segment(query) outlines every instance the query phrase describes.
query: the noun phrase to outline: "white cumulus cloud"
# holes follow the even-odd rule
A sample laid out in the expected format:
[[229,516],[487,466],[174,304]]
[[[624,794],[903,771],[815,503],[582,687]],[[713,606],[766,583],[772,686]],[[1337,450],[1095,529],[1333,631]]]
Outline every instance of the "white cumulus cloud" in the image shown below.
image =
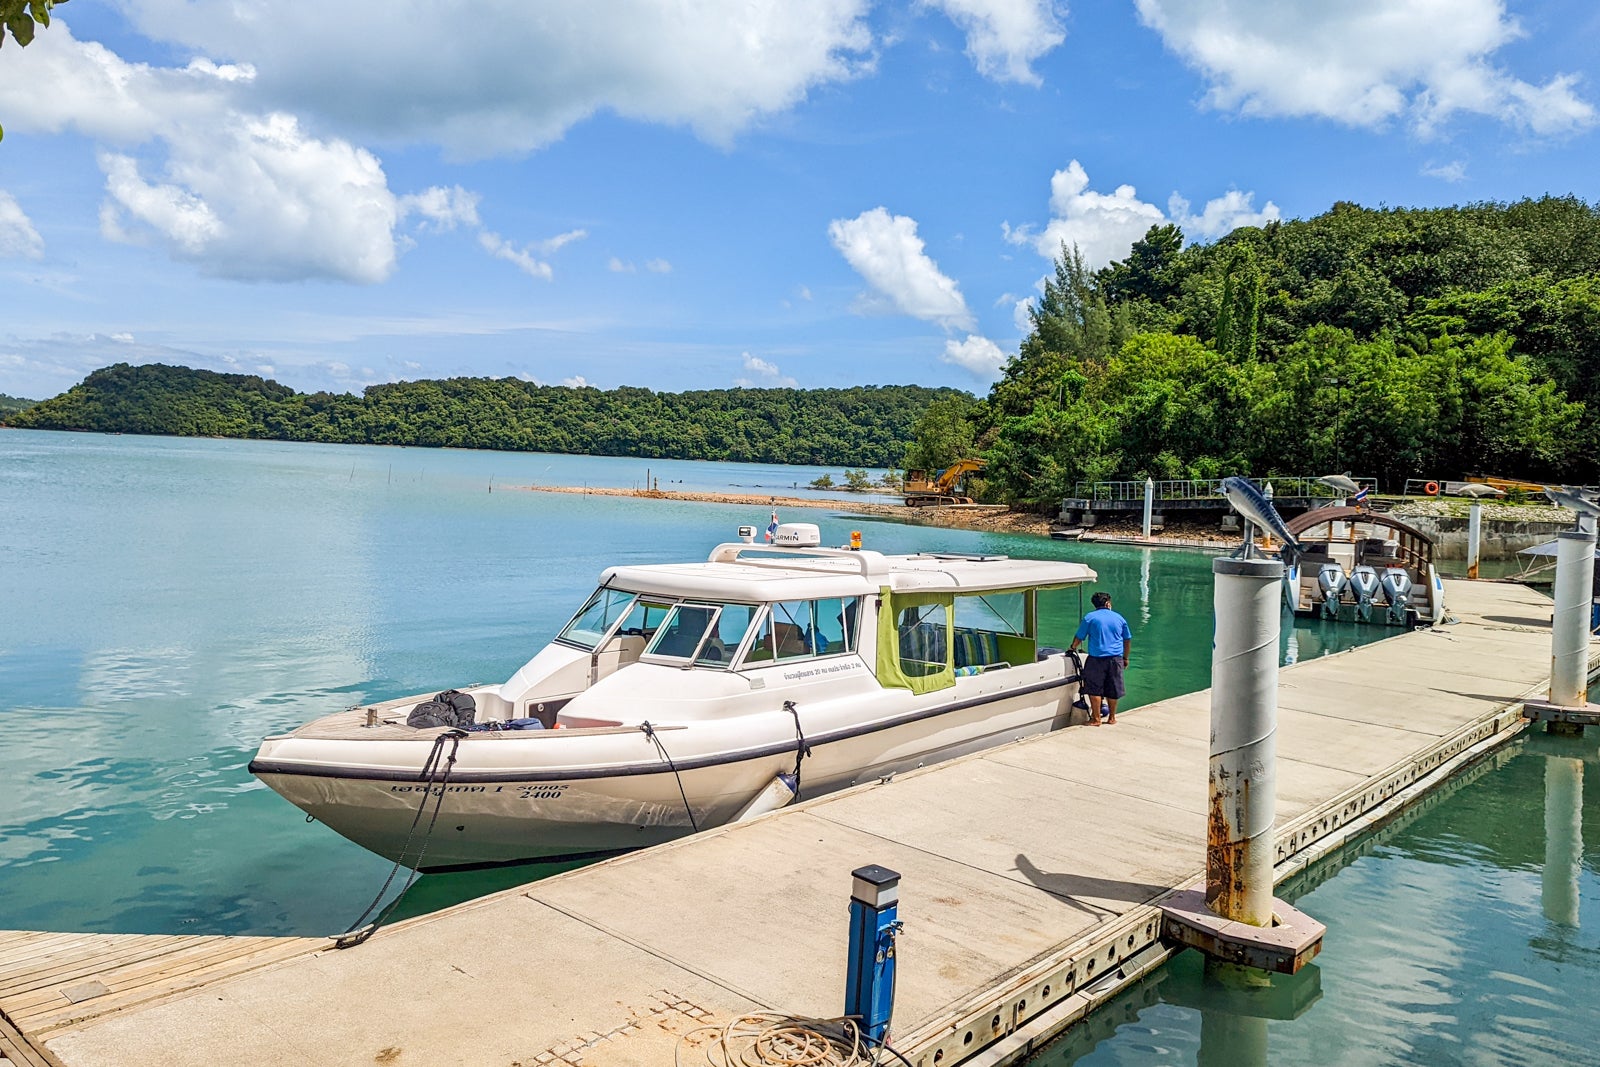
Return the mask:
[[672,265],[668,260],[661,258],[653,258],[645,262],[645,269],[652,273],[665,274],[672,272]]
[[941,361],[961,367],[985,381],[992,381],[997,377],[1007,358],[1003,352],[993,341],[978,335],[968,335],[964,340],[959,342],[952,338],[946,341]]
[[898,311],[952,329],[971,329],[975,321],[956,282],[941,272],[937,264],[926,253],[914,220],[906,216],[891,216],[884,207],[876,207],[852,219],[832,220],[828,232],[835,247],[881,298]]
[[1133,185],[1122,184],[1109,194],[1090,190],[1090,178],[1078,160],[1072,160],[1066,169],[1055,172],[1051,180],[1050,220],[1041,230],[1030,224],[1017,227],[1002,224],[1006,238],[1015,244],[1031,247],[1041,256],[1053,260],[1064,246],[1078,248],[1087,266],[1094,270],[1126,256],[1134,243],[1154,225],[1177,222],[1188,239],[1214,240],[1241,226],[1258,226],[1281,217],[1278,207],[1270,201],[1257,211],[1253,194],[1234,190],[1208,201],[1197,215],[1190,211],[1190,202],[1175,192],[1168,200],[1168,212],[1139,198]]
[[1430,163],[1423,166],[1420,172],[1423,176],[1433,177],[1449,183],[1458,183],[1465,180],[1467,168],[1466,163],[1461,160],[1454,160],[1447,163],[1439,164]]
[[244,280],[336,279],[360,283],[380,282],[393,272],[400,252],[395,228],[406,212],[448,211],[453,194],[404,202],[391,191],[377,157],[348,141],[314,135],[291,113],[250,109],[239,102],[255,79],[251,66],[196,60],[181,68],[126,62],[99,44],[76,40],[63,22],[0,65],[0,111],[17,131],[78,132],[103,144],[97,155],[106,180],[100,227],[108,239],[153,245],[209,275]]
[[708,0],[668,5],[655,0],[539,0],[487,0],[464,9],[418,0],[348,0],[309,33],[304,23],[284,17],[282,4],[261,0],[199,5],[188,0],[144,0],[125,9],[141,31],[158,40],[175,41],[199,54],[249,59],[257,74],[252,90],[267,108],[324,115],[354,138],[430,139],[460,158],[524,152],[558,140],[575,123],[604,110],[635,120],[687,126],[709,140],[723,143],[764,116],[786,111],[818,86],[851,79],[873,64],[873,38],[865,19],[869,0]]
[[966,34],[968,55],[982,75],[994,80],[1039,85],[1040,81],[1031,64],[1062,43],[1065,37],[1056,6],[1051,0],[926,0],[929,6],[942,10]]
[[44,252],[44,242],[29,218],[11,194],[0,190],[0,257],[40,259]]
[[1521,80],[1493,60],[1495,53],[1524,34],[1501,0],[1247,0],[1135,0],[1140,19],[1160,35],[1167,46],[1204,75],[1211,84],[1205,100],[1212,107],[1258,116],[1320,117],[1355,126],[1377,126],[1403,119],[1424,135],[1459,112],[1484,115],[1539,135],[1561,135],[1594,125],[1596,109],[1576,93],[1577,77],[1558,73],[1540,85]]
[[777,387],[796,387],[798,383],[795,378],[783,374],[776,363],[755,356],[745,351],[742,356],[743,375],[734,379],[734,386],[742,388]]

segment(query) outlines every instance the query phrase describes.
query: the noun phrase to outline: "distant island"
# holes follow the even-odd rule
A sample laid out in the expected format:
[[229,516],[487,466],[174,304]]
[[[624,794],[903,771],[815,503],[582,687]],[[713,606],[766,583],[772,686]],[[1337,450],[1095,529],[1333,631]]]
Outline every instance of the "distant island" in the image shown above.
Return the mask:
[[0,392],[0,420],[4,420],[9,416],[28,409],[35,405],[37,401],[7,395]]
[[269,379],[158,364],[137,366],[121,363],[95,371],[64,394],[3,416],[6,425],[21,428],[526,451],[632,457],[894,468],[904,457],[913,423],[934,401],[967,394],[918,386],[865,386],[846,388],[739,388],[672,393],[629,387],[607,390],[539,385],[512,378],[460,378],[401,382],[368,387],[361,395],[321,392],[304,394]]

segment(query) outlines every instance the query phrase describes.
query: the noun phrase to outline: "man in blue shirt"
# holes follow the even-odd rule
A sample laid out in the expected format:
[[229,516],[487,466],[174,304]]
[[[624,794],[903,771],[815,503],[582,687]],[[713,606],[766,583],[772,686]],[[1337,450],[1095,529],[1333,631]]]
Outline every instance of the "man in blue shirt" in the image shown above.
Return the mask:
[[1082,674],[1082,687],[1090,706],[1090,725],[1101,725],[1102,703],[1108,710],[1106,722],[1114,725],[1117,702],[1125,693],[1123,674],[1128,662],[1128,654],[1131,644],[1131,632],[1125,618],[1111,609],[1111,596],[1101,590],[1090,598],[1095,609],[1084,616],[1070,646],[1074,652],[1086,638],[1088,655]]

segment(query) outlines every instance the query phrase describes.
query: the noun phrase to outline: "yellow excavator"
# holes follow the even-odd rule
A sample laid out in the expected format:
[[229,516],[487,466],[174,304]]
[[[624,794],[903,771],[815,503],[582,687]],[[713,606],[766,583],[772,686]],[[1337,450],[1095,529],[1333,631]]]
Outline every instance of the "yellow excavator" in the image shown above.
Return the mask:
[[974,503],[972,498],[956,491],[968,474],[985,468],[986,461],[982,459],[968,458],[959,460],[930,478],[925,470],[908,470],[903,489],[906,505],[912,507],[937,506]]

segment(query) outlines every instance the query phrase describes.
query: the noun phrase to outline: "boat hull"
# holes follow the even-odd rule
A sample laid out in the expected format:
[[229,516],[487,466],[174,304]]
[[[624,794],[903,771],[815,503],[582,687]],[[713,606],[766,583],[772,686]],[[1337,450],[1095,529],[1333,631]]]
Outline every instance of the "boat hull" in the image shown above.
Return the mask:
[[[595,856],[657,844],[734,820],[776,776],[795,770],[797,740],[791,735],[747,752],[693,754],[688,728],[658,733],[676,759],[672,768],[662,758],[610,769],[545,767],[473,769],[462,760],[442,787],[418,779],[431,739],[417,740],[416,771],[298,764],[258,757],[251,771],[292,803],[348,839],[386,857],[432,871]],[[947,690],[950,699],[876,723],[808,736],[809,754],[800,761],[800,795],[805,798],[1067,725],[1077,688],[1075,677],[1057,677],[1018,690],[970,694]],[[554,756],[567,738],[545,736],[529,749]],[[472,739],[461,746],[516,744]]]

